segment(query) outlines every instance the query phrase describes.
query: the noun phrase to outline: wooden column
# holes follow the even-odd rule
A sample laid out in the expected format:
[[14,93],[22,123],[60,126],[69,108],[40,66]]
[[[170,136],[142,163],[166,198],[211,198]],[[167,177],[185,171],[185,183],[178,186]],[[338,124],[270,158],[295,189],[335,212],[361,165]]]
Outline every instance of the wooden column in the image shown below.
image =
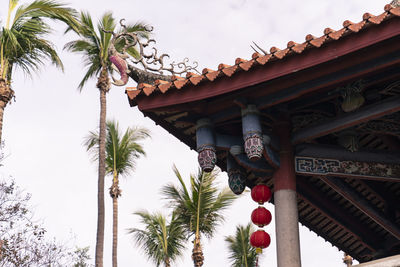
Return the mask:
[[274,183],[275,222],[277,251],[277,259],[278,267],[301,267],[299,234],[298,219],[297,197],[296,194],[296,178],[294,166],[294,157],[293,148],[291,144],[291,128],[289,119],[286,117],[279,120],[279,121],[276,125],[276,132],[280,139],[280,145],[281,149],[280,154],[280,168],[273,175]]

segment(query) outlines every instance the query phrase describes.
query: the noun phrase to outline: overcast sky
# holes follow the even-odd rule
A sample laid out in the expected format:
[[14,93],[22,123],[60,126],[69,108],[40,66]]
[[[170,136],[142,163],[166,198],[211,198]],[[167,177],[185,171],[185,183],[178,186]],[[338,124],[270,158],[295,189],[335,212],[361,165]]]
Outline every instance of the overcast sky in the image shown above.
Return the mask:
[[[81,143],[85,135],[98,126],[99,106],[99,93],[95,86],[96,80],[89,81],[81,93],[76,89],[85,72],[80,56],[61,51],[64,44],[76,37],[72,35],[62,36],[63,25],[58,24],[58,32],[50,38],[57,46],[65,66],[64,74],[51,66],[44,67],[41,72],[29,79],[17,71],[12,86],[16,93],[16,102],[6,107],[4,120],[3,135],[7,157],[0,169],[0,178],[12,176],[20,186],[32,195],[32,202],[37,218],[42,218],[50,236],[63,240],[75,235],[77,244],[82,247],[91,246],[90,254],[94,256],[97,213],[97,164],[91,162]],[[297,1],[237,0],[170,1],[70,0],[71,7],[88,11],[95,18],[99,18],[105,11],[112,11],[117,19],[125,18],[129,22],[144,21],[154,26],[154,37],[160,52],[167,53],[176,61],[187,57],[200,63],[199,71],[206,67],[216,69],[219,63],[233,64],[237,57],[250,59],[253,52],[249,46],[254,41],[267,50],[272,46],[284,49],[288,41],[302,42],[308,33],[321,37],[326,27],[340,29],[344,20],[360,21],[365,11],[377,15],[382,13],[387,0],[338,0],[332,1],[310,0]],[[132,212],[142,209],[165,211],[165,202],[161,201],[159,191],[164,184],[177,181],[171,168],[174,163],[186,178],[197,170],[197,154],[134,108],[130,108],[123,87],[113,87],[108,96],[107,118],[116,119],[124,129],[129,126],[145,126],[152,132],[152,139],[143,143],[148,157],[139,160],[135,175],[121,179],[122,196],[119,200],[119,267],[135,266],[148,267],[153,266],[133,244],[126,232],[127,227],[141,227]],[[253,209],[257,206],[248,194],[242,196],[226,214],[227,223],[220,227],[213,241],[203,239],[205,267],[228,266],[227,253],[223,237],[234,233],[237,224],[248,224]],[[343,254],[305,227],[300,227],[302,262],[305,267],[335,267],[344,266],[341,259]],[[111,266],[111,198],[106,194],[105,266]],[[260,260],[260,266],[276,266],[274,227],[274,222],[265,228],[272,236],[271,246],[265,250]],[[188,243],[187,253],[175,266],[192,266],[190,255],[192,244]],[[7,0],[2,0],[0,6],[0,18],[4,22]],[[227,186],[227,177],[224,172],[219,179],[221,187]],[[136,86],[132,79],[127,86]],[[106,189],[112,180],[108,176]],[[268,210],[274,211],[272,205],[267,205]]]

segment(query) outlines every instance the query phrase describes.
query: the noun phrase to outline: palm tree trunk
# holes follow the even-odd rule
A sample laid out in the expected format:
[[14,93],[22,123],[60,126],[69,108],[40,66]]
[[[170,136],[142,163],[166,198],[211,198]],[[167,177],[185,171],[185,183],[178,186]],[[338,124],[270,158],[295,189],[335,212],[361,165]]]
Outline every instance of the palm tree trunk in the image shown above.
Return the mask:
[[204,262],[204,258],[200,242],[200,237],[198,236],[196,236],[194,242],[194,247],[192,251],[192,258],[195,267],[200,267],[202,266]]
[[165,261],[165,267],[170,267],[170,259],[167,257],[166,256],[164,263]]
[[[118,236],[118,198],[121,194],[121,190],[119,188],[118,172],[115,169],[115,165],[114,166],[113,181],[112,185],[110,189],[110,196],[112,197],[113,201],[113,231],[112,252],[112,265],[113,267],[117,267],[117,258]],[[114,154],[115,156],[115,152],[114,150]],[[114,163],[115,164],[115,160]]]
[[2,144],[1,140],[3,139],[1,139],[2,135],[2,129],[3,119],[4,109],[7,103],[3,101],[0,100],[0,150],[1,148],[1,144]]
[[104,240],[105,209],[104,204],[104,190],[105,168],[105,152],[106,130],[106,94],[109,89],[109,81],[106,70],[104,67],[99,78],[97,85],[100,91],[100,112],[99,135],[99,158],[98,181],[98,216],[97,225],[96,246],[95,261],[96,267],[103,267]]
[[14,92],[7,83],[4,79],[0,78],[0,146],[1,148],[2,134],[2,130],[3,120],[4,110],[6,106],[14,95]]
[[117,267],[117,252],[118,234],[118,199],[117,197],[113,197],[113,234],[112,253],[112,265],[113,267]]
[[242,251],[244,259],[245,267],[248,267],[247,253],[246,248],[247,245],[244,240],[245,240],[245,235],[244,237],[243,229],[240,230],[241,239],[241,243]]

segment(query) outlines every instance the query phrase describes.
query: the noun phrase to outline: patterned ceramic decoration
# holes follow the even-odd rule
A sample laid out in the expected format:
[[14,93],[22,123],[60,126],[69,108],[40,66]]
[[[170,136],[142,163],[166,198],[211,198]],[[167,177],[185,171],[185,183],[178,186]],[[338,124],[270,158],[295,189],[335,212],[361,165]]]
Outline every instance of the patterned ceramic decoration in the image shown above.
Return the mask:
[[245,172],[239,169],[232,169],[228,171],[228,178],[229,176],[228,183],[229,187],[232,191],[233,193],[237,195],[241,194],[244,190],[246,186],[246,177]]
[[217,159],[216,155],[216,151],[213,147],[209,146],[203,146],[198,149],[198,161],[201,168],[204,172],[210,172],[214,169]]
[[255,161],[259,160],[262,156],[263,150],[263,145],[262,138],[261,134],[255,133],[253,133],[246,136],[244,145],[245,151],[247,155],[250,160]]
[[400,164],[389,164],[369,162],[345,161],[338,160],[334,159],[314,158],[304,157],[298,156],[300,157],[295,157],[295,168],[296,172],[301,173],[315,175],[329,175],[347,177],[356,177],[387,178],[400,178]]

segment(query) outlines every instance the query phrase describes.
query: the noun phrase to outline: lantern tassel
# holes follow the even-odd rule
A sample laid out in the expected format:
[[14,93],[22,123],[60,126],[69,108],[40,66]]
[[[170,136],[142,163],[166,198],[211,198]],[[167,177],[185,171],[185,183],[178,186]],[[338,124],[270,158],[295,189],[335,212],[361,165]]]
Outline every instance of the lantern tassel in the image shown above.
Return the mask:
[[262,248],[258,247],[257,246],[256,251],[257,254],[261,254],[262,252]]

